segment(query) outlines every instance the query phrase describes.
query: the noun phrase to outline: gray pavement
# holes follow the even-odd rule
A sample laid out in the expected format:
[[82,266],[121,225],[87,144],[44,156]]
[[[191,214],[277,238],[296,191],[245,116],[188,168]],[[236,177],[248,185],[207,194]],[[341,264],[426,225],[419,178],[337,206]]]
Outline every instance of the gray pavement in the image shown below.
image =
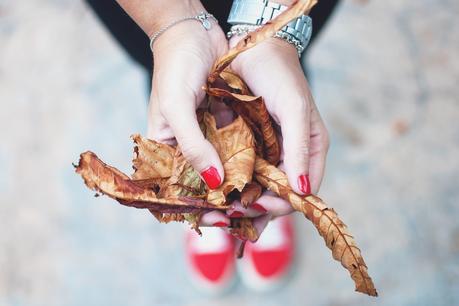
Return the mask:
[[148,213],[119,206],[105,198],[94,198],[74,173],[71,165],[82,151],[90,149],[121,169],[130,173],[131,133],[145,133],[146,82],[144,73],[130,61],[82,3],[68,0],[0,1],[0,305],[14,306],[63,305],[69,306],[130,305],[377,305],[459,305],[459,86],[459,1],[385,1],[344,1],[307,59],[315,98],[330,131],[332,141],[325,180],[320,195],[336,209],[355,235],[380,293],[377,299],[357,294],[345,270],[333,260],[312,226],[301,218],[297,219],[299,249],[295,271],[286,287],[268,294],[254,293],[238,284],[225,296],[209,297],[194,290],[188,280],[182,256],[182,229],[180,225],[159,225]]

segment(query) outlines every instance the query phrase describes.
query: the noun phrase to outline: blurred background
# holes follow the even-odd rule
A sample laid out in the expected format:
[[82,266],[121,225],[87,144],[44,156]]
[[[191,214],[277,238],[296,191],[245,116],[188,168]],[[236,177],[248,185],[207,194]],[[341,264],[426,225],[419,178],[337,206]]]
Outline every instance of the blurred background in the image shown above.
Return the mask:
[[160,225],[146,212],[117,205],[105,197],[94,198],[74,172],[71,163],[77,161],[80,152],[91,149],[106,161],[129,173],[132,147],[129,137],[134,132],[145,133],[148,81],[145,74],[116,44],[84,2],[66,0],[0,1],[0,305],[17,306],[166,305],[349,305],[459,305],[459,57],[459,2],[454,0],[384,1],[344,0],[306,58],[315,98],[331,134],[332,143],[329,155],[327,172],[320,195],[337,210],[355,235],[380,294],[376,299],[356,293],[347,272],[336,262],[313,227],[299,215],[297,221],[299,249],[295,271],[286,287],[268,294],[252,293],[238,283],[228,295],[210,298],[194,290],[188,280],[182,254],[182,228],[180,224]]

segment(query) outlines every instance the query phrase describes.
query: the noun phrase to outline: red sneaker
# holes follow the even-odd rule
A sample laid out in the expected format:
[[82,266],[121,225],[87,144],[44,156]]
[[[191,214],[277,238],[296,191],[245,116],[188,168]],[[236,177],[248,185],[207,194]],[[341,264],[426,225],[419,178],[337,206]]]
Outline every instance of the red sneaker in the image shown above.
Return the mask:
[[289,214],[288,216],[278,217],[269,223],[256,243],[247,242],[245,248],[243,257],[240,261],[240,276],[245,285],[251,289],[258,291],[264,291],[271,290],[281,285],[285,279],[292,265],[295,251],[293,217]]
[[202,290],[208,291],[210,293],[221,293],[230,287],[233,283],[235,271],[235,256],[234,243],[232,238],[229,234],[218,228],[210,227],[201,227],[202,234],[202,238],[194,231],[188,231],[186,238],[186,257],[192,280],[192,283]]

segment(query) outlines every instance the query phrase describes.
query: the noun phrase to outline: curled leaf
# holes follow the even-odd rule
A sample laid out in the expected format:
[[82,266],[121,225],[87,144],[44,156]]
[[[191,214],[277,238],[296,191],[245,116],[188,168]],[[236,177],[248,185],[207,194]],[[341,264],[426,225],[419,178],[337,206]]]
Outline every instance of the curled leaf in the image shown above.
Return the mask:
[[259,234],[253,224],[253,219],[249,218],[235,218],[231,219],[231,224],[230,233],[240,240],[254,242],[258,240],[259,236]]
[[205,89],[209,95],[221,98],[223,102],[233,109],[239,116],[241,116],[253,132],[256,142],[257,155],[262,156],[272,164],[276,165],[279,162],[281,149],[278,138],[273,126],[273,122],[268,112],[262,97],[258,97],[228,92],[227,90],[213,87],[209,87]]
[[76,172],[81,175],[86,185],[91,189],[115,199],[123,205],[139,208],[151,209],[158,211],[171,213],[178,212],[183,213],[200,211],[203,209],[219,209],[214,205],[208,203],[202,199],[186,196],[180,196],[165,198],[158,198],[155,192],[151,189],[137,184],[126,175],[117,169],[107,165],[100,160],[94,153],[88,151],[81,154],[79,162],[76,168]]
[[262,192],[262,186],[257,182],[253,181],[245,186],[241,193],[240,197],[240,201],[244,208],[246,208],[251,204],[253,203],[261,196]]
[[335,211],[327,206],[321,199],[313,195],[303,197],[295,193],[289,186],[286,174],[263,159],[257,157],[255,167],[255,177],[260,184],[276,193],[290,203],[294,209],[304,214],[312,222],[326,242],[327,247],[331,250],[334,259],[340,261],[344,268],[348,270],[355,283],[357,291],[373,296],[377,296],[377,292],[369,275],[360,250],[355,243],[354,238],[349,232],[346,225],[341,221]]
[[199,175],[185,158],[180,150],[176,150],[173,160],[172,167],[172,173],[170,177],[165,184],[165,185],[161,190],[161,197],[167,198],[177,196],[193,196],[197,197],[199,196],[204,197],[206,193],[206,186]]
[[207,202],[221,206],[226,204],[226,196],[232,191],[236,189],[241,192],[246,184],[252,180],[255,158],[254,139],[251,131],[242,118],[240,116],[229,125],[223,128],[217,129],[214,117],[206,112],[203,119],[206,127],[206,138],[210,141],[217,151],[224,167],[225,175],[223,183],[216,189],[210,190],[207,196]]
[[167,178],[171,176],[172,172],[172,163],[176,149],[166,144],[159,143],[155,141],[144,138],[138,134],[136,134],[131,136],[135,144],[134,150],[133,167],[135,171],[132,177],[135,179]]
[[222,79],[235,93],[245,95],[252,95],[248,87],[244,81],[236,74],[234,72],[227,68],[220,73],[220,76]]

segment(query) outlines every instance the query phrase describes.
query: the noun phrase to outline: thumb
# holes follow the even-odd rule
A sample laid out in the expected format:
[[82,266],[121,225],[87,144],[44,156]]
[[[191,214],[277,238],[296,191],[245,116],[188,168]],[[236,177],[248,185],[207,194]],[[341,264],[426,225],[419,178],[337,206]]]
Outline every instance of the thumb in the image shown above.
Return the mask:
[[[182,94],[180,97],[168,98],[159,99],[160,110],[165,119],[172,130],[175,137],[185,158],[201,176],[210,189],[215,189],[223,182],[224,176],[224,170],[218,154],[214,147],[209,141],[205,139],[199,126],[196,115],[196,111],[194,107],[197,103],[189,100],[196,99],[194,95],[187,96]],[[177,102],[188,100],[191,102],[183,103],[177,108]]]
[[289,183],[295,192],[302,194],[311,194],[311,186],[309,178],[309,166],[310,122],[310,110],[309,103],[301,96],[296,99],[292,99],[282,110],[282,114],[279,118],[282,132],[284,156],[284,164],[286,173],[288,177]]

